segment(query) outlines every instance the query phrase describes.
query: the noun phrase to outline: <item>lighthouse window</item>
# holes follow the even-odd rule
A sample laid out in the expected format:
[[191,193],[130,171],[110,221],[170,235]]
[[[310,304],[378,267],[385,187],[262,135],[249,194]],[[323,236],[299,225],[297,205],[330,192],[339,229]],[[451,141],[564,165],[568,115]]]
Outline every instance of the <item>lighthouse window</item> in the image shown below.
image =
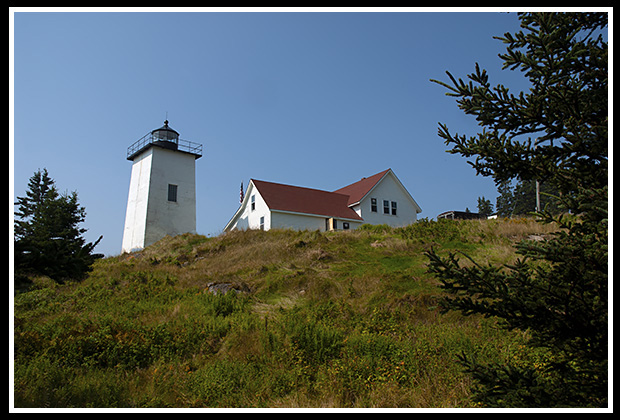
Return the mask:
[[168,201],[173,202],[177,202],[177,192],[178,186],[173,184],[168,184]]

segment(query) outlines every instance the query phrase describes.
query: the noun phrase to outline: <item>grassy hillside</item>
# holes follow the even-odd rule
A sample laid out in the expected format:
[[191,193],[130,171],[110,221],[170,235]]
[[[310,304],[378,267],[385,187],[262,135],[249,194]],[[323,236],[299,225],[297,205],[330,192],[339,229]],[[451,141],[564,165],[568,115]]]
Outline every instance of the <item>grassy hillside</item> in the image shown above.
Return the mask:
[[[514,260],[513,243],[534,235],[544,235],[546,227],[527,219],[513,220],[420,222],[405,228],[366,226],[357,231],[322,233],[281,230],[232,232],[211,239],[197,234],[166,238],[140,252],[98,260],[90,276],[81,283],[59,285],[40,277],[31,290],[15,296],[14,371],[15,407],[470,407],[470,381],[454,358],[460,351],[474,352],[480,360],[499,361],[529,358],[522,345],[527,335],[496,330],[494,320],[440,313],[436,304],[443,294],[427,271],[423,251],[431,246],[443,249],[459,249],[483,262],[507,263]],[[225,294],[210,292],[222,286],[235,289]]]

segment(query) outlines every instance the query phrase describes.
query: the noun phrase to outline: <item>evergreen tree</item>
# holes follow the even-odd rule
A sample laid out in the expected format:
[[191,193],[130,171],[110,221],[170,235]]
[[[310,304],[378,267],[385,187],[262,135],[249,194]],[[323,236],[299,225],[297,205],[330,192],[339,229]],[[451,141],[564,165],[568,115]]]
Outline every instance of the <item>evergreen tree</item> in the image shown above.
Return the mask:
[[493,214],[493,206],[490,201],[483,196],[484,197],[478,197],[478,203],[477,205],[478,209],[478,213],[483,216],[487,216],[487,217]]
[[512,217],[514,213],[514,195],[512,187],[510,181],[499,182],[497,188],[499,195],[496,200],[496,211],[499,217]]
[[[523,216],[531,214],[536,210],[536,180],[530,180],[528,181],[518,181],[513,189],[510,182],[502,182],[498,187],[499,195],[496,202],[498,216],[502,217]],[[541,183],[539,186],[539,196],[541,208],[555,214],[559,213],[560,209],[557,204],[559,192],[548,183]]]
[[544,363],[532,363],[525,359],[505,365],[489,365],[477,362],[474,354],[461,355],[461,360],[475,380],[475,399],[488,406],[556,407],[561,406],[601,407],[608,405],[608,255],[607,251],[608,231],[608,95],[607,44],[601,35],[607,26],[607,13],[519,13],[522,31],[497,38],[507,45],[506,54],[500,55],[506,69],[521,70],[532,86],[528,93],[511,94],[502,84],[491,88],[487,73],[476,65],[468,84],[448,73],[451,84],[435,81],[449,89],[448,95],[456,97],[459,108],[476,118],[483,131],[472,137],[450,133],[446,125],[440,124],[439,134],[452,149],[448,151],[473,159],[470,163],[480,175],[493,177],[497,185],[503,188],[515,177],[524,182],[537,179],[554,187],[558,192],[557,204],[566,214],[555,216],[548,210],[538,213],[541,223],[557,223],[558,229],[552,238],[541,241],[522,241],[516,248],[520,258],[513,264],[499,267],[470,260],[464,267],[455,253],[440,256],[434,249],[427,253],[430,260],[429,271],[437,276],[450,297],[443,302],[444,309],[497,317],[504,328],[524,331],[529,335],[528,358],[544,357]]
[[43,274],[59,282],[69,278],[80,279],[89,271],[93,261],[103,255],[91,253],[102,238],[101,236],[95,243],[86,243],[82,235],[87,230],[79,227],[86,217],[85,209],[78,204],[77,192],[59,194],[54,181],[45,169],[37,172],[30,178],[26,195],[17,199],[18,209],[15,213],[14,233],[15,265],[16,278],[23,280],[30,274]]

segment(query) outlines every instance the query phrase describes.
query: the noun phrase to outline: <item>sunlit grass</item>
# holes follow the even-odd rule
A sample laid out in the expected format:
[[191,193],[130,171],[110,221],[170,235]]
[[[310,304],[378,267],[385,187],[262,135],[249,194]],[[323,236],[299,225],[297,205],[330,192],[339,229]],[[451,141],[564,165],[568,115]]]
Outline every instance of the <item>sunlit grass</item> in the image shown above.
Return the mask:
[[[464,350],[490,362],[537,359],[523,352],[524,333],[499,331],[492,320],[439,313],[438,303],[442,294],[435,279],[426,273],[425,248],[460,249],[486,262],[507,263],[515,259],[513,244],[532,235],[545,235],[553,230],[528,219],[513,221],[420,222],[408,227],[367,226],[351,232],[235,231],[212,238],[190,234],[164,239],[139,253],[125,254],[97,261],[90,276],[82,282],[58,285],[46,278],[35,278],[32,289],[15,297],[15,384],[14,391],[16,407],[470,407],[470,380],[455,359]],[[223,296],[207,293],[207,284],[225,282],[243,286],[249,293],[230,292]]]

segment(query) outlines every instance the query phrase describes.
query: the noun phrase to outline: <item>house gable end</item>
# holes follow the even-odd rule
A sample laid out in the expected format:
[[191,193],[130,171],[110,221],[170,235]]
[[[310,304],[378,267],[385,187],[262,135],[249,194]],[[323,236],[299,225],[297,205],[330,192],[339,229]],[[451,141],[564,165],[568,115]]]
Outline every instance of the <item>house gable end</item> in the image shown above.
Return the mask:
[[337,190],[335,192],[349,195],[348,206],[353,207],[359,205],[363,202],[365,202],[372,196],[372,192],[388,179],[391,178],[394,182],[402,191],[405,196],[409,199],[416,209],[416,213],[420,213],[422,210],[421,208],[391,169],[386,170],[381,172],[344,187]]
[[407,191],[392,173],[388,173],[364,196],[360,202],[354,205],[355,210],[364,218],[366,223],[373,224],[386,224],[392,226],[404,226],[413,223],[417,220],[417,214],[421,211],[419,207]]
[[405,197],[411,202],[415,209],[416,213],[421,213],[422,211],[421,207],[418,204],[391,169],[373,186],[373,188],[360,200],[360,204],[363,200],[365,202],[371,198],[373,191],[377,188],[383,183],[388,182],[387,179],[392,179],[393,181],[402,192]]
[[[266,202],[258,189],[251,179],[247,188],[242,202],[240,206],[229,222],[225,226],[224,231],[228,231],[235,228],[240,229],[256,229],[261,227],[261,217],[264,229],[268,229],[270,224],[270,210]],[[254,202],[254,208],[251,207]]]

